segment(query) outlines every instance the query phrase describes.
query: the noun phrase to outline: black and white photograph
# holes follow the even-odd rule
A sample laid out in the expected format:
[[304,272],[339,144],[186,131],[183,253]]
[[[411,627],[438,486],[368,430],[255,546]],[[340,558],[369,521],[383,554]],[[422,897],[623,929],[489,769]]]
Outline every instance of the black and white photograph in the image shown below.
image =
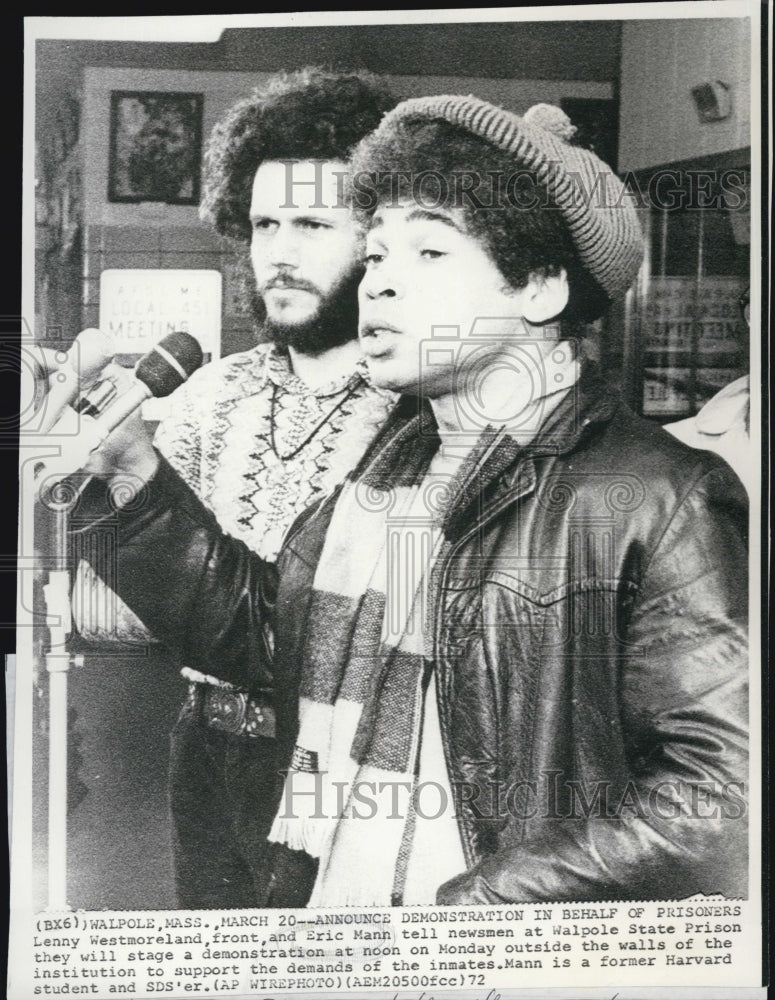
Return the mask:
[[753,1000],[764,996],[762,909],[762,434],[764,183],[760,126],[762,7],[747,1],[384,12],[25,19],[24,206],[17,641],[14,669],[9,996],[362,997],[420,1000],[601,996],[673,998],[686,988]]

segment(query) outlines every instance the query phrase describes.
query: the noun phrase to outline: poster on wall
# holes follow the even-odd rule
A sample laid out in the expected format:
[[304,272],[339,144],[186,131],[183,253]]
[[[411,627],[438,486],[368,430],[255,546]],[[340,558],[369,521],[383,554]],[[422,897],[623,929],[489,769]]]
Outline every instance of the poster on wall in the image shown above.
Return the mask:
[[650,279],[644,317],[644,371],[643,414],[652,417],[681,417],[693,413],[718,390],[741,375],[746,365],[748,331],[740,311],[740,298],[747,280],[731,276],[709,275],[702,278],[679,276],[657,276]]
[[[189,269],[105,269],[100,276],[100,302],[99,325],[101,330],[112,338],[117,362],[127,367],[132,366],[162,338],[176,331],[188,333],[198,341],[203,353],[205,363],[221,356],[221,323],[222,273],[217,270]],[[146,420],[161,420],[168,411],[169,400],[152,398],[144,404],[143,415]]]

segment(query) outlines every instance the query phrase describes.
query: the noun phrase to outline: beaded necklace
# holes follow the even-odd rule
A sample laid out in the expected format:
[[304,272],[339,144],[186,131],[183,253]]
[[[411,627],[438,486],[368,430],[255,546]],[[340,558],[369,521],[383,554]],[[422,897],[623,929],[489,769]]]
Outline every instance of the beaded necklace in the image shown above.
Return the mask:
[[275,420],[277,389],[277,385],[273,383],[270,407],[270,442],[273,453],[282,462],[288,461],[298,455],[301,451],[333,417],[356,392],[363,380],[361,375],[356,375],[354,381],[344,390],[344,395],[337,403],[301,442],[296,448],[284,455],[279,452],[276,444],[275,431]]

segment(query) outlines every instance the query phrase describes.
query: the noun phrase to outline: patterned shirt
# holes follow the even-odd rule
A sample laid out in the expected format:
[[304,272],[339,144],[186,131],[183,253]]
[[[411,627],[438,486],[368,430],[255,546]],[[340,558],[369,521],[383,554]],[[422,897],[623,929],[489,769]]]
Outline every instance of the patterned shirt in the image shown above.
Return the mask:
[[[222,358],[198,370],[172,397],[172,414],[159,425],[154,442],[159,450],[216,517],[221,527],[268,561],[275,561],[287,530],[299,513],[334,489],[359,460],[398,398],[392,393],[371,386],[365,361],[361,359],[352,373],[313,390],[292,372],[288,355],[267,343],[247,351]],[[187,677],[217,684],[224,683],[185,669]]]

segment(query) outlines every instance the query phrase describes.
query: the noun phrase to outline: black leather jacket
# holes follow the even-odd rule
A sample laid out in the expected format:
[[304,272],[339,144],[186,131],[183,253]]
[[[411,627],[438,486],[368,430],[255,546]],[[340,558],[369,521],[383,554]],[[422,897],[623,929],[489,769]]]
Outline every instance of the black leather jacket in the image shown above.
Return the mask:
[[[452,511],[437,572],[432,611],[441,729],[449,776],[459,796],[458,822],[469,869],[440,889],[443,903],[678,898],[700,893],[746,894],[747,581],[745,492],[727,464],[709,453],[694,451],[635,415],[588,375],[553,415],[529,450],[497,445],[484,461],[474,488]],[[287,537],[276,568],[221,533],[210,516],[167,465],[162,466],[142,501],[120,515],[119,592],[132,609],[189,664],[276,700],[278,767],[287,767],[297,733],[299,672],[312,580],[336,496],[301,516]],[[414,418],[417,403],[402,402],[379,438]],[[274,655],[266,640],[266,626],[274,629]]]

